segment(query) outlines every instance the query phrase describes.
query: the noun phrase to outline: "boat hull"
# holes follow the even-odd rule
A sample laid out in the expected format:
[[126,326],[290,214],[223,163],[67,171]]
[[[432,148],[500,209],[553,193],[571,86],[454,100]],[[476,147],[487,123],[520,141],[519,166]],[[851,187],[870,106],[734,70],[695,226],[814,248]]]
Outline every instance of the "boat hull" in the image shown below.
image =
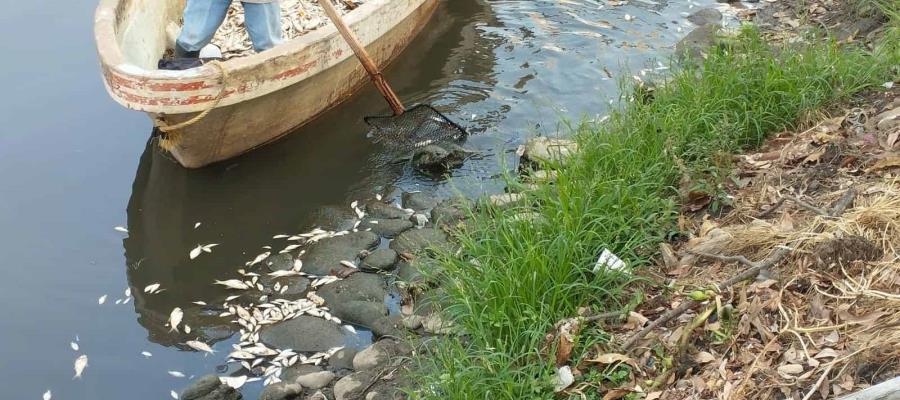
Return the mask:
[[[228,72],[222,101],[204,117],[191,125],[178,129],[172,136],[168,149],[181,166],[197,168],[234,157],[275,140],[310,121],[320,114],[341,103],[369,81],[368,75],[332,26],[301,38],[306,44],[281,47],[242,59],[230,60],[222,65]],[[208,65],[181,80],[177,75],[166,75],[169,71],[147,78],[123,68],[105,66],[104,74],[107,87],[113,98],[129,108],[141,110],[169,125],[187,121],[215,103],[216,94],[222,90],[222,80],[218,70]],[[438,6],[438,0],[373,0],[383,3],[383,7],[369,13],[368,18],[351,21],[351,25],[364,42],[371,56],[380,67],[384,67],[397,57],[425,26]],[[389,29],[384,28],[385,22],[393,23]]]

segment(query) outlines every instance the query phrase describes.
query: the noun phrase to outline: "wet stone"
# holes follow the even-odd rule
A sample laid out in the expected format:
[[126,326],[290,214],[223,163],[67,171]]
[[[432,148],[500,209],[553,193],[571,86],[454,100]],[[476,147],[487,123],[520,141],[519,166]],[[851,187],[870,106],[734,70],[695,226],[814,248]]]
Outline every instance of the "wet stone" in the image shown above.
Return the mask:
[[393,238],[405,231],[410,229],[414,226],[411,221],[404,219],[381,219],[377,220],[364,221],[360,226],[360,230],[367,230],[369,229],[380,236],[387,238]]
[[696,25],[700,26],[710,24],[719,24],[723,21],[723,16],[720,11],[714,8],[705,8],[695,12],[687,17],[688,21]]
[[304,387],[315,390],[323,388],[330,384],[335,379],[335,374],[330,371],[320,371],[299,376],[294,381]]
[[294,277],[287,279],[283,279],[281,282],[282,286],[287,285],[287,289],[278,295],[279,298],[283,298],[291,300],[296,300],[305,297],[305,293],[311,282],[309,279],[302,277]]
[[386,315],[388,316],[383,316],[373,321],[369,327],[372,331],[375,337],[393,336],[394,337],[401,335],[404,330],[403,321],[401,315]]
[[416,211],[423,211],[433,209],[438,203],[438,199],[423,192],[410,192],[408,193],[403,193],[401,197],[403,208],[412,209]]
[[266,259],[264,263],[271,272],[282,270],[287,271],[293,269],[294,264],[293,255],[286,253],[280,254],[273,255]]
[[430,145],[417,149],[412,158],[412,164],[415,169],[421,172],[432,175],[441,175],[446,173],[453,169],[461,167],[464,163],[466,151],[458,145],[448,143],[439,145]]
[[541,137],[537,137],[528,140],[524,146],[523,160],[535,164],[540,164],[549,162],[556,163],[563,162],[569,159],[571,155],[577,151],[577,143],[572,140],[555,138]]
[[355,232],[346,235],[322,240],[311,248],[303,259],[302,271],[314,275],[324,276],[345,268],[339,263],[344,260],[353,262],[362,251],[371,249],[378,245],[380,239],[376,234],[369,232]]
[[301,385],[296,383],[280,382],[278,383],[272,384],[265,386],[259,396],[259,400],[292,400],[297,398],[304,391]]
[[353,366],[356,371],[362,371],[371,370],[389,363],[392,356],[396,355],[396,343],[391,340],[383,340],[373,344],[357,353],[353,361]]
[[418,283],[424,281],[424,276],[420,273],[418,269],[413,266],[408,262],[404,261],[398,262],[397,276],[400,281],[412,284]]
[[206,375],[196,380],[183,390],[180,397],[184,400],[238,400],[242,399],[241,393],[234,389],[222,383],[216,375]]
[[367,203],[366,210],[370,217],[380,219],[406,219],[409,214],[405,211],[385,203],[376,201],[374,202]]
[[701,58],[705,52],[718,41],[718,32],[722,27],[717,24],[706,24],[698,27],[692,31],[680,41],[676,45],[676,55],[680,60]]
[[339,369],[352,369],[353,367],[352,362],[355,356],[358,352],[358,349],[352,348],[344,348],[335,353],[329,360],[329,364],[332,368]]
[[332,314],[345,321],[349,322],[369,328],[373,327],[376,321],[387,314],[387,307],[383,302],[365,301],[350,301],[339,303],[330,303]]
[[296,365],[286,368],[282,372],[280,377],[283,381],[288,382],[295,382],[298,377],[323,371],[323,368],[318,366],[306,364],[296,364]]
[[394,269],[399,258],[397,252],[391,249],[378,249],[369,254],[363,261],[361,264],[361,269],[381,272],[382,271],[390,271]]
[[337,324],[312,316],[302,316],[262,329],[260,336],[261,341],[270,347],[285,349],[291,349],[302,352],[319,352],[343,345],[344,341],[344,332]]
[[335,400],[356,400],[362,397],[362,393],[360,393],[372,380],[375,377],[373,373],[367,372],[356,372],[338,380],[334,387],[334,392]]
[[456,206],[448,205],[441,205],[431,210],[431,219],[434,224],[439,226],[446,225],[453,225],[466,217],[466,212]]
[[432,228],[424,228],[422,229],[412,230],[405,232],[399,236],[389,246],[400,254],[406,253],[415,254],[430,248],[433,249],[449,247],[449,242],[447,234],[440,230]]
[[317,292],[318,295],[325,299],[328,306],[332,308],[340,303],[345,303],[351,301],[366,301],[382,303],[387,293],[387,286],[383,277],[376,274],[362,273],[355,273],[348,278],[322,286]]

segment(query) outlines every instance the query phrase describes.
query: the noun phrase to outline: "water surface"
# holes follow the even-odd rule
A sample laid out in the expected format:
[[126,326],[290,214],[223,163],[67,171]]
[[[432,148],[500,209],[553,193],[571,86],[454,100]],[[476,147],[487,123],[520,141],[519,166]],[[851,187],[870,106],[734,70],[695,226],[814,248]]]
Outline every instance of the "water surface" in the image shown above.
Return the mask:
[[[17,2],[0,13],[0,32],[3,36],[0,113],[0,271],[4,279],[0,289],[0,361],[0,374],[7,383],[2,398],[35,399],[50,388],[58,399],[162,399],[188,383],[166,373],[173,370],[196,376],[215,372],[222,363],[228,340],[217,344],[218,355],[206,356],[180,349],[176,344],[185,338],[172,336],[162,325],[172,307],[225,296],[211,281],[230,275],[279,233],[295,233],[341,221],[350,202],[379,193],[391,198],[402,191],[425,190],[445,197],[457,190],[471,196],[503,189],[497,173],[515,165],[514,149],[528,137],[565,132],[559,121],[601,117],[618,94],[614,75],[658,68],[676,40],[691,28],[682,15],[695,9],[695,2],[639,1],[614,8],[592,0],[514,1],[444,0],[432,22],[387,73],[403,100],[434,104],[474,132],[466,146],[481,153],[446,180],[427,179],[402,166],[376,166],[383,150],[367,141],[362,116],[387,113],[387,107],[372,89],[367,89],[328,114],[270,146],[202,170],[184,170],[147,142],[152,125],[145,115],[122,108],[108,98],[100,80],[91,31],[94,0],[73,0],[59,3]],[[158,281],[167,291],[115,305],[129,286],[139,289]],[[206,338],[226,336],[229,328],[211,320],[187,320]],[[72,380],[74,359],[84,352],[90,361],[82,380]],[[214,252],[191,261],[187,255],[197,244],[220,243]],[[244,393],[253,399],[258,388],[250,387]],[[113,230],[114,225],[128,228],[128,234]],[[97,299],[105,293],[109,299],[101,306]],[[69,349],[76,337],[80,352]]]

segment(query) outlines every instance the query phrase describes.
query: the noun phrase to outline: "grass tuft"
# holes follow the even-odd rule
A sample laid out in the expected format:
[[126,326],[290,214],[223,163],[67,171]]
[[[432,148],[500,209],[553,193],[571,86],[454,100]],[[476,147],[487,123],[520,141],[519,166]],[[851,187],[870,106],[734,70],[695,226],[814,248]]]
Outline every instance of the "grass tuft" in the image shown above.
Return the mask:
[[482,207],[474,211],[469,228],[457,235],[463,251],[437,257],[446,313],[466,335],[443,339],[433,346],[433,353],[420,358],[422,368],[416,398],[441,399],[552,399],[553,360],[542,351],[544,336],[556,321],[575,315],[577,308],[588,305],[597,312],[621,309],[629,300],[621,294],[634,277],[620,273],[591,273],[594,261],[606,247],[635,267],[647,264],[657,244],[675,231],[677,187],[685,169],[700,174],[719,167],[722,155],[758,146],[770,133],[789,128],[805,113],[890,78],[898,59],[887,50],[872,51],[829,43],[797,45],[789,49],[769,47],[754,28],[745,28],[724,47],[716,50],[702,62],[681,68],[655,92],[652,102],[627,102],[603,124],[587,123],[574,129],[581,151],[560,171],[557,183],[530,193],[530,210],[542,216],[532,223],[515,217],[524,210]]

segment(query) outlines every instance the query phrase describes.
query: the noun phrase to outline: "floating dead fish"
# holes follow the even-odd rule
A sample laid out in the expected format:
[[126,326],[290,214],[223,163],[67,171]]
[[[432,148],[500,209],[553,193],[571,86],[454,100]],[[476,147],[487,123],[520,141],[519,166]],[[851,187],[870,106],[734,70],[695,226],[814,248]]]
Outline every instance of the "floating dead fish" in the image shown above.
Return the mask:
[[144,293],[154,294],[158,291],[161,285],[160,283],[155,283],[148,285],[143,289]]
[[192,329],[191,328],[189,325],[184,325],[184,329],[183,329],[186,334],[190,334]]
[[98,304],[101,305],[102,305],[106,302],[107,296],[108,295],[102,295],[98,300]]
[[221,281],[216,280],[214,284],[225,286],[230,289],[241,290],[246,290],[250,288],[247,284],[242,281],[235,279],[229,279],[231,280]]
[[125,228],[120,226],[116,226],[115,228],[114,226],[114,230],[125,233],[128,233],[128,230]]
[[341,263],[340,264],[350,268],[357,269],[358,269],[358,266],[351,262],[349,261],[343,260],[339,262]]
[[288,235],[280,234],[278,235],[273,236],[273,239],[281,239],[290,237]]
[[179,397],[178,393],[173,390],[171,390],[170,393],[170,395],[173,399],[178,400],[179,398]]
[[248,378],[247,376],[239,376],[237,377],[221,377],[219,378],[221,382],[235,389],[239,389],[247,382]]
[[246,265],[249,266],[253,266],[259,263],[268,258],[271,254],[272,253],[268,251],[258,255],[253,261],[247,263]]
[[350,206],[352,209],[356,209],[358,205],[358,201],[353,201]]
[[353,334],[357,334],[357,332],[355,328],[353,326],[349,325],[345,325],[344,328],[349,332]]
[[241,360],[252,360],[258,357],[246,351],[240,350],[239,351],[234,351],[232,352],[227,355],[231,358]]
[[168,323],[170,327],[170,332],[178,332],[177,326],[181,323],[183,316],[183,312],[180,307],[176,307],[171,311]]
[[48,389],[47,391],[43,393],[42,399],[45,400],[51,400],[52,398],[52,394],[51,390]]
[[194,229],[196,229],[200,227],[202,223],[200,222],[196,222],[194,225]]
[[286,253],[294,250],[302,246],[298,244],[293,244],[295,245],[290,245],[284,248],[286,249],[282,250],[282,253]]
[[376,194],[375,197],[377,201],[381,201],[382,199],[382,195],[378,194]]
[[71,346],[72,350],[77,351],[79,350],[79,345],[75,342],[70,342],[70,348]]
[[199,256],[203,251],[203,247],[199,244],[198,246],[191,250],[189,254],[189,258],[192,260]]
[[217,244],[206,244],[208,245],[203,245],[202,248],[203,252],[210,253],[212,252],[212,248],[213,248],[219,245]]
[[73,379],[80,379],[84,370],[88,365],[88,357],[85,355],[81,355],[75,359],[74,366],[75,374]]
[[179,371],[173,371],[171,370],[166,372],[171,376],[178,378],[185,378],[186,376],[185,374]]
[[206,306],[207,304],[206,302],[200,301],[195,301],[191,303],[197,305],[202,306]]
[[192,341],[187,341],[185,344],[194,349],[199,351],[206,352],[212,354],[216,352],[207,344],[203,342],[194,340],[190,340]]
[[130,297],[131,295],[131,289],[130,287],[126,289],[124,293],[125,297]]
[[121,299],[117,299],[115,302],[116,306],[117,305],[121,304],[123,300]]
[[226,298],[226,302],[227,302],[240,298],[240,295],[233,295]]
[[152,357],[152,353],[151,353],[148,351],[142,351],[141,353],[144,357],[148,358]]
[[131,297],[127,297],[127,299],[126,297],[122,303],[123,304],[128,304],[131,300],[132,298]]

